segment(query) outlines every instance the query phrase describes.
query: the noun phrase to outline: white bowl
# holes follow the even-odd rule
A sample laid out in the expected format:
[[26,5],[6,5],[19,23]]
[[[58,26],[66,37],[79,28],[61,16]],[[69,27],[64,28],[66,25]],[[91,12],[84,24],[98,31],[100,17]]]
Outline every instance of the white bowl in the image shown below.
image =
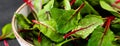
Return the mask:
[[[17,20],[15,18],[15,14],[12,19],[12,28],[15,36],[21,46],[35,46],[31,44],[26,41],[20,36],[18,32],[17,23],[16,24]],[[30,12],[30,8],[25,4],[23,4],[23,5],[19,7],[15,13],[19,13],[24,15],[28,15]]]

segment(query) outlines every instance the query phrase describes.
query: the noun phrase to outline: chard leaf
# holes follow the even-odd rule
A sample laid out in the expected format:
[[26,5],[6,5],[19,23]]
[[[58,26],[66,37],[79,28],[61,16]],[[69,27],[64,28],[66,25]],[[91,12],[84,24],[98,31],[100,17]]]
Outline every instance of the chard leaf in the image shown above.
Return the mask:
[[79,6],[83,3],[85,3],[85,6],[81,9],[80,13],[81,11],[81,15],[88,14],[94,14],[99,15],[99,14],[90,4],[86,1],[80,0],[76,0],[75,4],[74,5],[78,7]]
[[[56,22],[57,23],[57,30],[59,33],[66,33],[72,30],[73,29],[75,28],[76,25],[78,24],[78,21],[80,19],[80,15],[76,15],[76,16],[74,16],[74,17],[72,15],[74,14],[75,11],[74,10],[63,10],[63,9],[57,9],[57,8],[53,8],[53,9],[51,9],[50,14],[51,14],[51,18],[53,18]],[[73,18],[71,19],[72,16]],[[71,19],[71,20],[70,20]]]
[[30,20],[26,19],[28,18],[26,17],[21,14],[16,14],[16,17],[18,25],[20,25],[21,30],[22,29],[25,29],[30,30],[30,24],[32,24]]
[[99,15],[99,14],[90,4],[86,1],[85,0],[85,5],[83,9],[81,9],[81,13],[82,15],[87,14],[92,14]]
[[52,40],[51,42],[47,37],[43,36],[41,36],[42,40],[41,42],[37,42],[39,41],[35,38],[34,37],[33,42],[35,46],[53,46]]
[[12,27],[11,23],[7,24],[2,28],[2,35],[0,36],[0,40],[7,38],[14,39],[12,38],[16,38],[15,37],[12,31]]
[[51,40],[55,42],[61,42],[63,39],[63,35],[58,33],[56,30],[56,25],[57,25],[55,21],[51,19],[52,20],[41,22],[40,21],[41,24],[35,26],[43,33],[43,34]]
[[[104,28],[100,27],[97,27],[92,34],[88,42],[88,46],[112,46],[113,44],[112,43],[114,39],[114,35],[112,31],[110,30],[108,30],[108,31],[104,37],[102,36],[104,35],[103,31],[104,33]],[[103,37],[103,38],[102,38],[102,37]]]
[[[80,20],[79,25],[75,28],[75,30],[79,29],[80,28],[88,27],[88,28],[86,28],[86,29],[79,31],[74,34],[75,37],[82,37],[84,40],[90,34],[94,31],[95,28],[97,28],[97,26],[102,25],[103,24],[103,20],[102,19],[101,16],[97,16],[97,15],[87,15],[86,17]],[[91,26],[89,26],[90,24]],[[89,26],[89,27],[88,27]]]

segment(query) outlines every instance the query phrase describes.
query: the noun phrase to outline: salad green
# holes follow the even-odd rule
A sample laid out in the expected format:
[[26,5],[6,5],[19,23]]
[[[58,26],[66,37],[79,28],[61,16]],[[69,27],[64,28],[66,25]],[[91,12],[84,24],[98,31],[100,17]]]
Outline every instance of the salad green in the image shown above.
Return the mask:
[[[31,9],[32,10],[30,14],[26,17],[23,14],[15,13],[18,26],[18,32],[21,36],[23,38],[30,43],[36,46],[120,46],[120,0],[32,0],[34,1],[28,0],[24,0],[25,2]],[[7,30],[8,30],[6,26],[3,31],[4,33],[6,29]]]

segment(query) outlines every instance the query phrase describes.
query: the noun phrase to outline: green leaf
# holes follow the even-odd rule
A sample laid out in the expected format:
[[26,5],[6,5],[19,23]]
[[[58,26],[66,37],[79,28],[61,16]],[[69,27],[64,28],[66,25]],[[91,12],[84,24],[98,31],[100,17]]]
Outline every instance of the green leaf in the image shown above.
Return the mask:
[[102,0],[100,0],[100,4],[103,9],[104,9],[109,11],[118,12],[114,10],[109,4]]
[[85,4],[84,8],[82,8],[80,12],[81,12],[81,15],[88,14],[92,14],[99,15],[99,14],[90,4],[86,1],[85,0]]
[[55,21],[51,19],[52,20],[41,22],[40,21],[41,24],[35,26],[44,34],[44,35],[50,39],[55,42],[59,42],[63,41],[63,35],[58,33],[56,30],[56,22]]
[[[96,27],[103,24],[103,20],[101,16],[93,15],[87,15],[86,17],[80,20],[79,25],[74,29],[85,28],[83,27],[88,27],[87,29],[79,31],[74,34],[76,37],[82,37],[84,39],[90,34],[94,31],[95,28],[98,28]],[[92,25],[90,27],[87,26]]]
[[50,11],[51,8],[53,8],[54,2],[54,0],[52,0],[48,2],[44,7],[44,8],[46,11]]
[[32,24],[30,20],[26,19],[28,18],[21,14],[16,14],[16,17],[18,25],[20,25],[21,30],[22,29],[25,29],[30,30],[30,25]]
[[70,0],[64,0],[63,2],[65,9],[66,10],[70,10],[71,8],[69,1]]
[[11,23],[7,24],[2,28],[2,36],[1,34],[0,39],[10,38],[11,39],[15,38],[15,37],[12,31],[12,27]]
[[43,5],[45,4],[49,1],[51,0],[34,0],[33,3],[34,1],[34,5],[35,9],[39,12],[42,8],[42,4]]
[[49,15],[50,17],[49,12],[53,7],[54,3],[54,0],[49,1],[46,5],[45,5],[43,9],[38,12],[37,15],[39,21],[43,21],[47,19],[47,18]]
[[99,5],[99,1],[101,0],[93,0],[95,1],[91,0],[85,0],[87,1],[93,6]]
[[[102,0],[100,0],[100,4],[102,8],[106,10],[111,12],[114,16],[119,17],[120,17],[119,14],[120,16],[119,12],[116,11],[118,10],[112,9],[115,7],[110,6],[107,2],[109,1],[106,2]],[[112,3],[111,0],[110,2]]]
[[[51,8],[50,15],[51,13],[51,18],[52,18],[56,21],[57,25],[57,31],[60,33],[66,33],[70,31],[75,28],[76,25],[77,27],[78,23],[78,22],[80,18],[80,14],[76,15],[77,16],[71,16],[76,12],[73,10],[66,10],[54,8],[52,10]],[[72,19],[70,18],[72,17]],[[71,19],[71,20],[70,21],[70,19]]]
[[[88,46],[112,46],[113,44],[112,43],[114,39],[114,35],[112,31],[110,30],[108,30],[108,32],[106,34],[105,36],[104,34],[103,31],[104,33],[104,28],[100,26],[96,28],[92,34],[88,42]],[[102,36],[104,35],[104,37]],[[103,37],[103,38],[102,39],[102,37]]]
[[35,46],[53,46],[52,40],[51,42],[47,37],[43,36],[41,36],[42,40],[41,42],[37,42],[39,41],[35,38],[34,37],[33,42]]
[[66,40],[60,43],[56,44],[56,46],[61,46],[66,43],[74,39],[66,39]]

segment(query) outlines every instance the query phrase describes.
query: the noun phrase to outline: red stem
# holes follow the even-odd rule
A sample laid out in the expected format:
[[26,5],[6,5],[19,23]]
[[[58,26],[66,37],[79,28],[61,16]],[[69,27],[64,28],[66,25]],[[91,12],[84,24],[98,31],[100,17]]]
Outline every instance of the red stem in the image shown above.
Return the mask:
[[120,0],[116,0],[115,2],[116,4],[120,3]]
[[101,46],[103,39],[107,32],[109,28],[111,23],[115,18],[115,16],[111,16],[107,17],[107,19],[103,26],[105,27],[105,29],[102,37],[100,42],[100,46]]
[[5,40],[4,39],[4,44],[5,46],[9,46],[8,42]]
[[71,0],[70,3],[71,7],[75,2],[76,0]]
[[33,11],[34,9],[34,7],[32,3],[31,2],[33,1],[29,0],[23,0]]
[[41,42],[42,40],[42,39],[38,34],[38,42]]
[[77,30],[75,30],[71,32],[70,31],[67,35],[66,33],[63,38],[66,38],[75,33],[81,30],[83,30],[87,28],[88,28],[94,24],[87,26],[88,27],[81,28]]

